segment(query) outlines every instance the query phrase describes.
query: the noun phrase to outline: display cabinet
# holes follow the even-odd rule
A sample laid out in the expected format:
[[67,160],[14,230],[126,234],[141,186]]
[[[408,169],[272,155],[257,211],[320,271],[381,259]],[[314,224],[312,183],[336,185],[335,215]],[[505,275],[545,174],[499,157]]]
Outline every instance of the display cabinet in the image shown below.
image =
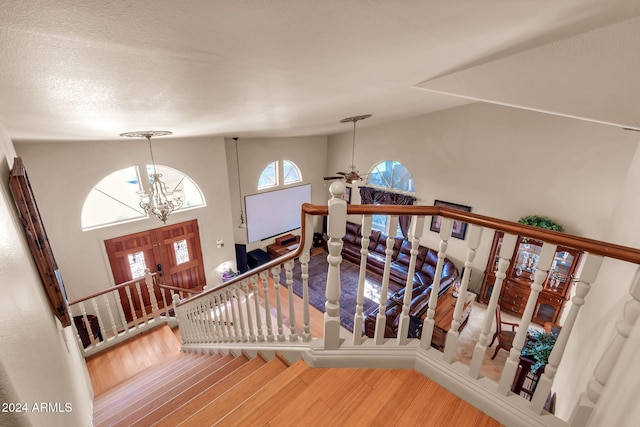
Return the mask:
[[[563,306],[569,298],[573,275],[579,261],[581,253],[575,249],[558,246],[554,258],[551,268],[543,284],[543,288],[539,295],[533,315],[532,321],[541,325],[547,322],[556,323]],[[502,310],[520,316],[524,310],[531,290],[531,286],[539,258],[542,246],[542,242],[519,237],[503,283],[499,301]],[[495,234],[479,297],[480,302],[487,303],[491,296],[495,282],[500,249],[504,233],[497,231]]]

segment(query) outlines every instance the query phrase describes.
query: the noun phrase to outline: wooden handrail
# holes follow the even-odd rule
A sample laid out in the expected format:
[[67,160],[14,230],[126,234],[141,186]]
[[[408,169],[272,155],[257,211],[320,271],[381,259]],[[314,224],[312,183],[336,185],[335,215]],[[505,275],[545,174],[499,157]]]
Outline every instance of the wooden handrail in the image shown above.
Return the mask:
[[[109,288],[103,289],[103,290],[68,303],[70,306],[102,295],[125,287],[131,285],[135,285],[136,281],[146,285],[145,278],[141,276],[141,278],[131,280],[114,286]],[[154,277],[157,273],[153,272],[155,273],[149,273]]]
[[[388,205],[347,205],[347,215],[383,214],[402,215],[419,215],[424,216],[437,215],[520,236],[548,242],[559,245],[566,246],[586,252],[629,262],[640,265],[640,249],[633,248],[555,231],[472,213],[439,206],[410,206]],[[328,206],[304,204],[302,208],[305,212],[314,215],[328,215]]]
[[[456,220],[507,233],[568,247],[593,254],[612,258],[640,265],[640,249],[633,248],[588,238],[550,230],[491,217],[440,206],[430,206],[416,205],[412,206],[390,205],[349,205],[347,207],[347,215],[366,215],[379,214],[386,215],[433,216],[437,215]],[[249,271],[237,276],[220,286],[203,292],[182,301],[177,305],[181,305],[211,292],[220,290],[291,259],[298,257],[304,250],[304,238],[301,242],[297,250],[262,265],[257,269]],[[322,216],[328,215],[328,206],[305,203],[301,206],[302,226],[301,236],[305,236],[305,215]]]
[[195,290],[194,288],[189,289],[172,286],[160,283],[156,283],[158,287],[163,289],[172,290],[176,292],[184,292],[193,294],[197,294],[203,291],[199,290]]

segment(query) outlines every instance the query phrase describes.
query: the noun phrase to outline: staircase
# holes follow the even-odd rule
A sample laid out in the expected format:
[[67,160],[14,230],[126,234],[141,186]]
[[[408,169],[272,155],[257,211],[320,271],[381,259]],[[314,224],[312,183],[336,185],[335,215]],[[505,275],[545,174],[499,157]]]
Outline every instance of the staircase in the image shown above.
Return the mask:
[[96,397],[94,405],[94,426],[210,426],[267,425],[271,426],[320,425],[352,426],[363,425],[397,426],[414,425],[499,426],[497,422],[434,383],[416,371],[392,369],[312,368],[301,360],[291,364],[277,355],[270,361],[260,355],[251,359],[246,354],[237,355],[178,353],[167,360],[149,368]]

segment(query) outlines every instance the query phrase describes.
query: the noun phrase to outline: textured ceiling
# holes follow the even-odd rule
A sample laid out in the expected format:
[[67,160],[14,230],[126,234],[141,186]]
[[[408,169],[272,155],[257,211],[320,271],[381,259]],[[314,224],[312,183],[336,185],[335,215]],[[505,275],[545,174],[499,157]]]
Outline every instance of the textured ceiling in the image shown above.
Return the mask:
[[[14,140],[115,139],[121,132],[152,129],[173,131],[176,136],[207,135],[257,137],[327,134],[348,131],[350,126],[337,122],[344,117],[369,113],[374,116],[361,125],[366,126],[482,100],[636,127],[640,88],[637,79],[640,27],[634,18],[640,14],[640,3],[636,0],[461,1],[333,0],[228,1],[114,0],[1,1],[0,5],[0,121]],[[571,77],[575,69],[591,71],[576,83]],[[573,102],[567,102],[575,93],[584,94]],[[583,50],[570,54],[575,47]]]

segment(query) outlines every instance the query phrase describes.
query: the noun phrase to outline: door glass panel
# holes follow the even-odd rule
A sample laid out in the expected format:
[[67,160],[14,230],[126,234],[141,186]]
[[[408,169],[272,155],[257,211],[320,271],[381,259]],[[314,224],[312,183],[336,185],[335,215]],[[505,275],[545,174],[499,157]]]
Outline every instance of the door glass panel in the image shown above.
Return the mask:
[[137,279],[145,276],[146,263],[145,262],[144,253],[141,251],[133,253],[127,255],[128,257],[129,266],[131,273],[132,279]]
[[190,261],[187,242],[184,238],[183,240],[177,241],[173,243],[174,250],[176,258],[176,264],[179,265]]

